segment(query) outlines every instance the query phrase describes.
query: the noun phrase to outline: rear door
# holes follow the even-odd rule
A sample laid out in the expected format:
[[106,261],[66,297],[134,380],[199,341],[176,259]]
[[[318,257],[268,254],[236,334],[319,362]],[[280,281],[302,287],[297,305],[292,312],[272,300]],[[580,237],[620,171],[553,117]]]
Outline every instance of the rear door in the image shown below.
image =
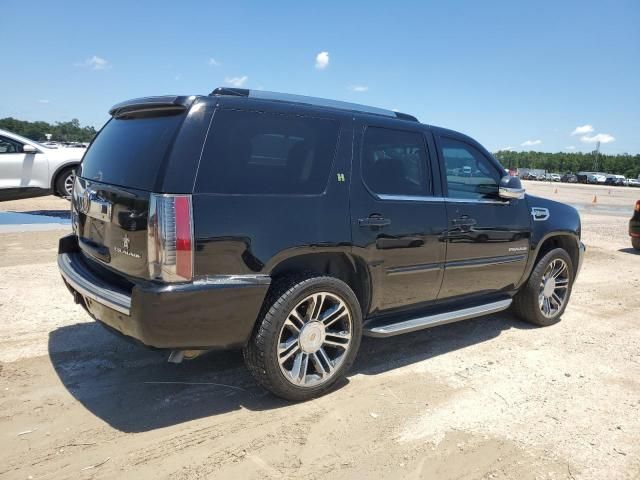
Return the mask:
[[446,263],[442,288],[439,295],[441,299],[472,294],[487,294],[512,289],[522,276],[526,265],[530,241],[530,224],[531,220],[525,200],[503,200],[498,197],[498,185],[504,171],[479,148],[462,138],[442,135],[438,139],[439,154],[445,169],[445,182],[448,223],[446,239],[447,245]]
[[436,167],[430,154],[431,137],[426,135],[423,125],[376,118],[357,122],[351,194],[352,235],[355,253],[365,259],[372,275],[373,291],[371,314],[412,306],[436,299],[441,284],[445,254],[443,235],[446,225],[446,212],[440,189]]

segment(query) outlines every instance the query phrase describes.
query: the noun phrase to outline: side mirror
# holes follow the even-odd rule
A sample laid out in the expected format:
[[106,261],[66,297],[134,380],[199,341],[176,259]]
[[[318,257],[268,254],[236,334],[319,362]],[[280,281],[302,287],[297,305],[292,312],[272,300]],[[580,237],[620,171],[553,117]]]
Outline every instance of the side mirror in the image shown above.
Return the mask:
[[524,199],[525,190],[522,186],[519,178],[517,177],[507,175],[501,178],[499,186],[499,196],[504,199],[510,200],[515,199]]
[[38,151],[35,147],[29,144],[24,144],[22,150],[23,153],[30,154],[37,153]]

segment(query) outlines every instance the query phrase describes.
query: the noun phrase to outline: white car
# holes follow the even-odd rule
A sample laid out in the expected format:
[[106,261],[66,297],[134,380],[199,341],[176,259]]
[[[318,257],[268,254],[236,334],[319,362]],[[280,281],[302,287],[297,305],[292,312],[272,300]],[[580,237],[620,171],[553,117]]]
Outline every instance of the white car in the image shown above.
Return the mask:
[[54,149],[7,131],[0,129],[0,201],[31,197],[52,194],[63,197],[70,197],[74,180],[73,176],[75,168],[79,165],[86,149],[72,148]]

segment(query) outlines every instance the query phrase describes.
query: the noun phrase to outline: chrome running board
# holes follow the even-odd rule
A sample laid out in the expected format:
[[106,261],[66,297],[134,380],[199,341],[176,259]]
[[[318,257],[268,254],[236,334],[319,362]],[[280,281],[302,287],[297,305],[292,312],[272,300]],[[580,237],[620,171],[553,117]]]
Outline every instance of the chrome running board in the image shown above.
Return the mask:
[[505,299],[486,304],[443,313],[436,314],[405,320],[398,322],[364,329],[364,334],[373,337],[386,337],[398,335],[450,323],[498,312],[505,310],[511,305],[513,299]]

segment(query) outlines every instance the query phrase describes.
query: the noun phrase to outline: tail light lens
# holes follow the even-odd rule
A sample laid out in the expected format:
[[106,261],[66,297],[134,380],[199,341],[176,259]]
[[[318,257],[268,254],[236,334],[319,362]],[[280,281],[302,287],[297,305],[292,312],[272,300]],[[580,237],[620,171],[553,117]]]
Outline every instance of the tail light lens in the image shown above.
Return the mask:
[[637,200],[635,206],[635,210],[636,212],[640,212],[640,200]]
[[149,274],[152,279],[173,282],[190,281],[193,277],[193,256],[194,244],[193,240],[192,201],[190,195],[166,195],[152,194],[150,198],[148,228],[148,250]]

